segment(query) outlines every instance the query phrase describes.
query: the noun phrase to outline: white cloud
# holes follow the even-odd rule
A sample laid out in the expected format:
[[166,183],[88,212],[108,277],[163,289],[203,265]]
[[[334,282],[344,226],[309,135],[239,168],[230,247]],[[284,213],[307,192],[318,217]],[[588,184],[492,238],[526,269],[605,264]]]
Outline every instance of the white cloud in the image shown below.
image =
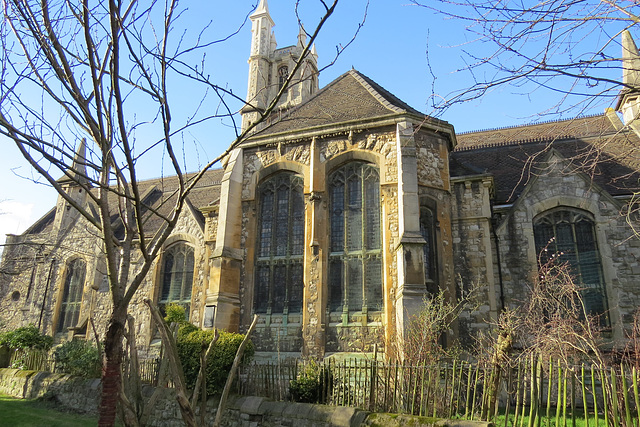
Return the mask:
[[0,244],[5,243],[6,234],[19,234],[23,232],[31,225],[34,220],[32,217],[34,205],[33,203],[23,203],[11,200],[10,200],[0,202]]

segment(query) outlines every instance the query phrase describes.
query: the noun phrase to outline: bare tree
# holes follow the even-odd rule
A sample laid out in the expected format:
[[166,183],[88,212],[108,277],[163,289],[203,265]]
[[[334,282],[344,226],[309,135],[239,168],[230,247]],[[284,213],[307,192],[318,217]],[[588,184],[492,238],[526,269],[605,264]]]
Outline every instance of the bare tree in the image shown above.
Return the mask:
[[[209,24],[199,28],[189,20],[190,9],[177,0],[159,2],[119,1],[62,1],[2,0],[4,19],[0,27],[1,58],[0,95],[0,133],[14,142],[25,158],[84,220],[93,226],[103,242],[112,308],[106,327],[99,425],[114,425],[121,382],[121,361],[128,306],[177,221],[190,191],[207,170],[237,146],[259,121],[243,131],[236,130],[236,140],[222,155],[210,161],[194,174],[186,174],[183,146],[196,126],[200,126],[215,118],[226,117],[234,123],[235,104],[245,102],[230,90],[211,81],[205,56],[213,45],[224,41],[229,37],[214,38]],[[170,160],[167,174],[176,175],[179,184],[169,201],[171,208],[161,213],[146,205],[138,183],[139,166],[152,150],[159,150]],[[318,0],[324,13],[317,22],[299,62],[286,81],[288,85],[326,20],[332,15],[339,1]],[[54,176],[61,174],[86,194],[88,203],[79,203]],[[144,223],[150,212],[163,222],[154,234],[148,235]],[[181,103],[179,97],[194,84],[194,93],[203,94],[198,102]],[[278,102],[277,97],[261,115],[261,120],[269,114]]]
[[599,105],[610,106],[621,90],[634,88],[630,82],[622,78],[622,50],[619,36],[626,30],[635,30],[640,22],[640,7],[637,2],[613,0],[543,0],[533,3],[510,0],[438,0],[431,2],[412,0],[413,4],[427,8],[448,18],[465,22],[469,42],[463,46],[463,60],[466,65],[457,71],[469,74],[474,83],[447,95],[432,107],[441,112],[455,104],[479,98],[497,87],[509,85],[513,90],[524,94],[539,91],[535,96],[554,100],[541,113],[554,114],[579,111]]

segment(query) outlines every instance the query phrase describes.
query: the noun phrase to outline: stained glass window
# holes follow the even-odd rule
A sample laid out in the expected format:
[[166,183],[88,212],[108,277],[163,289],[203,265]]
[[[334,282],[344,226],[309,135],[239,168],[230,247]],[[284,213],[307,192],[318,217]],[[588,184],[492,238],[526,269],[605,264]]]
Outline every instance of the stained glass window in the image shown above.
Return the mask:
[[260,185],[258,190],[259,204],[258,236],[254,300],[255,312],[272,314],[281,313],[300,313],[302,309],[303,291],[303,273],[302,264],[304,244],[304,203],[302,178],[290,172],[281,172],[270,178]]
[[595,316],[601,316],[601,323],[607,323],[606,314],[608,307],[600,256],[598,250],[593,219],[588,213],[577,209],[559,208],[546,213],[534,219],[534,233],[536,248],[542,262],[546,262],[552,254],[557,254],[562,262],[567,262],[576,277],[583,288],[582,296],[588,313]]
[[329,291],[329,307],[331,311],[342,311],[381,310],[383,306],[382,289],[382,272],[380,214],[380,189],[378,168],[363,162],[351,162],[332,173],[329,178],[330,218]]
[[190,311],[190,306],[193,282],[194,264],[194,252],[193,248],[185,243],[177,243],[166,250],[163,257],[163,265],[161,277],[162,283],[159,305],[163,310],[166,305],[170,303],[174,303],[184,307],[188,319]]
[[76,326],[79,318],[83,290],[85,281],[86,267],[84,260],[80,259],[75,259],[69,263],[66,273],[62,300],[57,328],[57,332],[65,332],[68,328]]

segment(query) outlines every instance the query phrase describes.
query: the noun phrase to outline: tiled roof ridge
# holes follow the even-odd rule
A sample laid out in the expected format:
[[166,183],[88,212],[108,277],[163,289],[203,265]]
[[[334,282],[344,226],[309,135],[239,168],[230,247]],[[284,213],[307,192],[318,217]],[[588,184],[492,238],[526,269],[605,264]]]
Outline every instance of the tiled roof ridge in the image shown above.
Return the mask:
[[570,135],[553,135],[555,136],[546,137],[528,138],[517,140],[511,140],[493,143],[482,143],[473,145],[463,146],[457,146],[454,151],[456,152],[469,151],[479,149],[483,149],[495,147],[515,146],[518,145],[531,144],[545,142],[552,142],[562,140],[571,139],[574,137]]
[[[371,79],[354,69],[352,69],[347,72],[353,77],[379,102],[387,108],[397,113],[402,113],[407,112],[407,108],[402,108],[394,104],[377,89],[371,84]],[[379,85],[380,84],[375,83],[378,87],[388,94],[392,96],[397,99],[393,94]]]
[[[350,77],[374,98],[377,103],[393,113],[398,114],[411,113],[422,117],[426,115],[415,109],[407,104],[370,78],[354,68],[352,68],[337,77],[325,86],[321,88],[305,101],[288,109],[275,120],[267,126],[249,135],[247,139],[269,135],[274,126],[284,122],[288,119],[295,119],[297,114],[300,110],[305,108],[321,96],[325,94],[344,80]],[[335,123],[342,123],[338,119]],[[270,114],[276,114],[275,110]]]
[[[210,169],[206,171],[194,188],[199,188],[214,185],[221,185],[221,181],[220,179],[207,182],[206,177],[207,174],[222,170],[222,168],[217,169]],[[166,180],[170,180],[172,181],[177,179],[177,175],[172,175],[160,176],[158,177],[141,179],[137,180],[138,184],[151,184],[160,183]],[[194,172],[186,172],[182,174],[186,179],[187,183],[194,176],[200,172],[198,171]]]
[[398,113],[405,113],[407,112],[424,116],[426,116],[426,114],[414,108],[375,81],[354,68],[347,73],[351,73],[356,79],[359,82],[380,102],[386,107]]
[[462,132],[457,133],[457,135],[461,136],[470,134],[488,132],[492,132],[502,130],[513,129],[523,127],[528,127],[547,124],[565,122],[569,122],[578,119],[578,120],[595,118],[598,117],[606,117],[604,114],[598,113],[597,114],[578,116],[566,119],[553,119],[534,123],[505,126],[501,127],[481,129]]

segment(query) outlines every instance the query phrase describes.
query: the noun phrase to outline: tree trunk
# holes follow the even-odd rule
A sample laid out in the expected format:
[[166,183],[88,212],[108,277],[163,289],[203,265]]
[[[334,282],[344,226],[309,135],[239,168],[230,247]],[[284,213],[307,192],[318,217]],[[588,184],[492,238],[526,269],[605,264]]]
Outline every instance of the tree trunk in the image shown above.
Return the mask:
[[102,385],[101,400],[99,408],[99,420],[98,425],[101,427],[112,427],[115,423],[118,399],[121,388],[122,342],[124,331],[124,322],[112,317],[106,333],[105,344],[105,360],[102,373]]

